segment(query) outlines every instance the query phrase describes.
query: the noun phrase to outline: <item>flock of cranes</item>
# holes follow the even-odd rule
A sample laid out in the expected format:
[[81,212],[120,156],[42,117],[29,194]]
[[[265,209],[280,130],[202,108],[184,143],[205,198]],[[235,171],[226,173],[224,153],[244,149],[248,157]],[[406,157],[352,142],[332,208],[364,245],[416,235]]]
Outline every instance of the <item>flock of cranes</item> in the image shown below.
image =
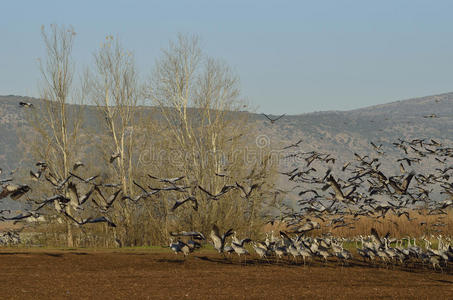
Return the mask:
[[[453,205],[453,165],[451,165],[453,154],[453,148],[445,146],[434,140],[413,139],[409,141],[401,140],[391,145],[397,149],[403,151],[403,157],[397,159],[392,163],[385,155],[383,146],[371,143],[376,155],[361,155],[354,153],[354,160],[346,162],[342,165],[335,165],[336,159],[329,154],[312,151],[292,153],[288,156],[297,156],[303,162],[300,166],[282,174],[288,177],[289,181],[295,183],[291,191],[297,193],[299,197],[298,203],[300,207],[300,211],[288,210],[284,217],[284,221],[289,225],[300,224],[304,218],[318,219],[325,223],[330,223],[333,229],[340,227],[354,227],[354,223],[363,217],[378,222],[383,219],[390,213],[398,217],[406,217],[410,222],[415,219],[412,214],[416,213],[421,216],[437,216],[437,228],[445,224],[444,219],[447,214],[446,209]],[[398,165],[399,169],[396,173],[391,174],[391,169]],[[382,167],[383,163],[387,164],[386,170]],[[430,228],[434,232],[440,229]]]
[[[432,139],[422,139],[404,140],[400,139],[389,146],[404,153],[402,157],[396,159],[394,163],[398,168],[397,175],[381,167],[385,159],[386,150],[382,144],[370,143],[375,155],[361,155],[354,152],[354,160],[345,162],[341,165],[334,165],[338,160],[329,154],[312,151],[291,153],[286,157],[297,156],[303,163],[289,172],[280,172],[296,185],[289,191],[279,190],[283,193],[295,192],[300,198],[298,210],[287,207],[280,216],[268,220],[273,224],[277,222],[287,228],[276,237],[266,232],[267,237],[265,241],[237,240],[235,232],[231,229],[223,233],[214,224],[208,240],[221,255],[232,252],[245,257],[251,249],[262,259],[274,257],[278,260],[286,255],[296,261],[300,256],[304,261],[318,258],[325,262],[330,257],[335,257],[344,264],[353,258],[353,252],[356,257],[374,263],[377,259],[386,265],[392,263],[405,265],[410,262],[428,264],[435,269],[441,269],[453,260],[453,250],[450,237],[443,237],[441,233],[452,234],[442,231],[449,207],[453,205],[453,167],[450,163],[453,156],[453,148]],[[415,243],[416,237],[392,238],[389,233],[381,238],[373,227],[369,236],[359,236],[349,239],[334,236],[336,228],[352,229],[361,218],[365,218],[376,224],[382,223],[389,213],[399,218],[405,218],[415,226],[425,226],[425,233],[419,240],[419,244]],[[191,239],[187,243],[180,240],[170,242],[170,248],[176,253],[181,252],[186,255],[200,248],[200,240],[206,241],[204,236],[196,232],[173,233],[174,236],[197,237],[198,241],[194,244]],[[429,216],[437,217],[436,222],[431,224],[426,222],[414,223],[418,219],[413,214],[421,218]],[[321,223],[328,234],[316,237],[308,232],[321,228]],[[346,242],[353,243],[356,249],[352,252],[342,246]],[[297,148],[301,144],[301,140],[283,149]],[[432,249],[432,240],[437,240],[438,248]],[[209,194],[216,200],[222,195],[222,191],[218,195]],[[343,178],[334,174],[345,173]],[[232,241],[226,243],[231,235]],[[244,246],[248,243],[252,244],[248,247]]]
[[20,243],[22,241],[18,232],[10,231],[0,232],[0,246],[7,246],[16,245]]
[[[67,177],[60,177],[50,168],[46,162],[40,161],[35,164],[36,170],[29,170],[31,184],[13,184],[13,178],[1,178],[0,172],[0,200],[8,197],[14,200],[26,198],[29,208],[15,215],[6,210],[0,212],[0,221],[19,221],[31,218],[38,218],[45,208],[54,209],[57,214],[80,226],[92,223],[105,223],[112,228],[117,226],[107,215],[116,201],[129,201],[135,204],[152,196],[160,193],[171,192],[181,193],[183,197],[174,201],[171,211],[175,210],[187,203],[191,203],[191,209],[198,211],[198,199],[194,196],[187,193],[188,189],[194,190],[199,189],[208,200],[216,201],[226,194],[233,190],[239,190],[242,198],[249,198],[253,190],[257,188],[258,184],[248,186],[244,183],[235,182],[234,184],[224,185],[219,192],[213,192],[199,185],[187,186],[179,183],[186,176],[181,176],[173,178],[161,178],[148,174],[149,178],[161,186],[144,186],[134,180],[133,184],[138,188],[138,194],[134,196],[124,193],[121,184],[101,182],[99,174],[87,178],[76,173],[85,165],[79,161],[74,164]],[[51,190],[51,195],[40,200],[32,199],[28,195],[33,189],[35,185],[47,186],[47,190]],[[118,155],[114,154],[110,160],[113,164]],[[86,210],[88,203],[91,203],[91,208]]]
[[[99,175],[92,176],[88,178],[84,178],[76,174],[75,170],[84,165],[79,162],[74,165],[72,170],[66,178],[60,178],[53,173],[45,162],[39,162],[35,164],[39,169],[36,171],[31,170],[30,175],[33,181],[39,181],[38,184],[50,184],[53,191],[53,195],[41,200],[32,200],[26,194],[33,189],[28,185],[21,185],[12,183],[12,178],[0,179],[2,186],[0,193],[0,200],[9,197],[14,200],[18,200],[23,197],[27,196],[29,204],[32,204],[33,208],[14,216],[10,216],[12,212],[5,210],[0,212],[0,221],[17,221],[32,217],[39,217],[41,209],[53,205],[56,211],[75,223],[81,225],[92,223],[104,222],[113,227],[117,227],[106,215],[92,216],[85,218],[78,218],[71,214],[70,211],[82,212],[90,201],[97,209],[100,214],[107,213],[116,201],[120,199],[127,201],[137,202],[141,199],[144,199],[163,191],[184,191],[189,187],[176,185],[178,181],[184,178],[184,176],[176,178],[162,179],[150,175],[148,176],[168,185],[161,187],[153,187],[149,186],[147,190],[135,181],[133,183],[144,192],[134,197],[124,194],[120,184],[104,183],[97,182]],[[193,208],[197,210],[197,200],[191,196],[184,199],[176,201],[173,207],[174,210],[188,201],[194,202]],[[84,185],[85,192],[81,193],[80,185]]]
[[[432,242],[425,237],[421,238],[424,246],[420,247],[416,243],[416,238],[406,237],[401,239],[391,238],[389,232],[381,238],[373,227],[369,236],[359,236],[353,239],[349,239],[327,235],[319,237],[306,236],[304,233],[291,235],[281,230],[276,237],[273,231],[266,233],[266,240],[253,241],[249,238],[238,239],[232,228],[222,233],[214,224],[208,239],[200,232],[172,232],[169,247],[175,254],[182,253],[185,257],[202,247],[201,241],[208,242],[226,259],[226,255],[235,253],[240,257],[244,257],[243,263],[247,263],[247,256],[250,255],[249,250],[253,249],[254,253],[261,261],[280,263],[284,262],[294,264],[303,259],[303,265],[310,261],[318,260],[326,264],[331,257],[343,265],[351,263],[353,259],[353,250],[346,250],[343,243],[347,242],[350,249],[355,248],[357,258],[374,266],[383,265],[387,267],[391,265],[409,266],[419,264],[432,266],[432,268],[441,270],[453,261],[453,249],[450,238],[445,238],[441,235],[437,236],[438,245],[436,249],[431,248]],[[172,237],[179,237],[175,242]],[[246,247],[246,244],[251,244],[251,247]],[[228,242],[230,236],[232,239]]]
[[[272,224],[276,222],[286,228],[277,235],[266,233],[266,239],[253,241],[249,238],[239,239],[233,228],[222,233],[215,224],[207,238],[202,232],[192,231],[170,232],[170,247],[174,252],[188,255],[209,241],[221,255],[235,253],[245,260],[251,249],[262,259],[269,261],[270,257],[281,261],[286,255],[296,261],[300,258],[304,261],[318,258],[325,262],[331,257],[335,257],[344,264],[352,259],[353,254],[343,246],[346,239],[334,236],[336,228],[352,229],[361,218],[367,218],[379,224],[389,213],[414,222],[414,213],[423,216],[437,216],[436,224],[413,224],[426,227],[426,235],[418,243],[424,243],[424,248],[416,244],[414,236],[403,239],[391,238],[389,234],[381,238],[374,228],[369,235],[355,238],[357,255],[372,263],[378,258],[384,263],[398,263],[405,264],[410,261],[418,261],[431,264],[434,268],[441,268],[453,260],[453,250],[448,239],[438,235],[438,249],[431,248],[432,242],[426,238],[429,234],[442,233],[447,209],[453,205],[453,167],[451,163],[453,148],[432,139],[421,139],[405,140],[399,139],[389,146],[393,152],[398,151],[403,154],[391,163],[386,157],[387,150],[384,145],[371,142],[372,155],[361,155],[355,152],[353,161],[341,162],[331,154],[314,151],[296,151],[288,154],[285,159],[297,158],[299,164],[291,170],[279,172],[293,185],[291,190],[277,190],[284,194],[295,194],[299,197],[297,208],[286,206],[281,208],[280,214],[269,219]],[[133,195],[125,194],[120,184],[101,182],[98,174],[87,178],[79,175],[79,169],[84,167],[84,162],[75,162],[68,176],[61,178],[44,162],[36,162],[36,170],[30,170],[30,178],[39,184],[50,184],[52,195],[40,200],[32,200],[27,196],[34,186],[12,183],[14,178],[3,178],[0,168],[0,200],[9,196],[14,201],[26,196],[32,205],[29,209],[15,216],[0,210],[0,221],[18,221],[39,216],[43,208],[52,207],[58,213],[79,226],[92,223],[105,223],[111,227],[117,227],[107,214],[116,201],[129,201],[136,203],[159,193],[170,192],[181,193],[182,197],[173,203],[172,210],[186,207],[197,211],[199,203],[196,196],[186,191],[197,189],[210,201],[219,201],[232,190],[238,190],[240,197],[248,198],[261,186],[232,180],[217,191],[212,191],[198,184],[192,185],[179,184],[186,177],[161,178],[148,174],[149,178],[160,186],[144,186],[138,182],[132,181],[140,193]],[[87,203],[92,203],[96,209],[97,214],[81,217]],[[304,144],[302,139],[293,144],[286,146],[283,150],[299,149]],[[330,234],[315,237],[308,232],[322,228]],[[108,161],[112,164],[121,157],[119,153],[113,153]],[[397,167],[397,174],[388,167],[382,167],[386,163]],[[274,119],[264,115],[272,124],[285,115]],[[217,176],[231,179],[230,174],[216,174]],[[34,107],[29,103],[19,103],[24,107]]]

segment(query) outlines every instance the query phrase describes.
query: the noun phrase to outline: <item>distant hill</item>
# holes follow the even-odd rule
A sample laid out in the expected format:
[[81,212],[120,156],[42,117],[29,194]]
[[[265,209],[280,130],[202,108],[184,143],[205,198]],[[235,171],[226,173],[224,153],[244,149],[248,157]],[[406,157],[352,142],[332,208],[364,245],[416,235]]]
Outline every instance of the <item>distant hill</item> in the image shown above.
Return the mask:
[[[391,144],[399,138],[404,139],[422,138],[433,139],[439,142],[453,145],[453,93],[442,94],[400,101],[348,111],[336,111],[318,112],[296,115],[287,115],[272,125],[263,115],[250,113],[249,122],[254,125],[257,136],[265,135],[270,147],[280,154],[279,170],[285,170],[300,163],[280,160],[286,154],[294,149],[278,152],[281,148],[302,139],[300,150],[307,151],[313,150],[330,153],[340,162],[353,159],[353,152],[375,155],[369,141],[383,145],[387,152],[383,166],[387,170],[396,170],[399,166],[393,162],[401,153],[395,151]],[[42,100],[10,95],[0,97],[0,167],[6,173],[17,168],[24,158],[23,151],[25,144],[20,137],[21,131],[29,129],[25,119],[23,108],[18,105],[21,100],[38,104]],[[86,107],[86,126],[95,127],[98,121],[95,117],[95,107]],[[282,177],[281,182],[285,186],[285,181]],[[427,167],[422,165],[416,168],[422,168]],[[153,109],[147,108],[148,113]]]
[[372,152],[370,141],[388,147],[399,138],[403,139],[424,138],[452,144],[453,140],[453,92],[439,95],[412,99],[348,111],[315,112],[306,114],[286,116],[272,125],[264,120],[261,115],[253,115],[251,119],[258,125],[257,127],[261,134],[266,134],[270,136],[273,144],[278,147],[284,146],[303,138],[302,149],[307,150],[315,150],[334,153],[337,158],[346,160],[352,158],[354,152],[368,154]]

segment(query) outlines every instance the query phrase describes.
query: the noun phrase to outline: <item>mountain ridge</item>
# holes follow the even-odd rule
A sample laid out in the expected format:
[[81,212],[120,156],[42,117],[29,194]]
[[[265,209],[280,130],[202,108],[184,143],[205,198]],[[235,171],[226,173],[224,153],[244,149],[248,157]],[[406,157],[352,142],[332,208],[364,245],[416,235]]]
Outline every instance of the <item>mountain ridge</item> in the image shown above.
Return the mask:
[[[282,152],[282,148],[302,139],[299,150],[308,151],[315,151],[332,154],[339,162],[354,159],[354,152],[361,153],[365,155],[375,155],[370,143],[381,144],[387,149],[387,155],[382,164],[384,169],[389,172],[398,172],[398,165],[391,163],[400,157],[401,153],[395,150],[391,144],[399,139],[409,140],[417,138],[434,139],[439,142],[449,145],[453,145],[453,92],[402,100],[346,111],[325,111],[294,115],[289,114],[272,124],[267,120],[263,114],[249,113],[250,128],[254,128],[257,137],[265,135],[269,143],[265,145],[283,156],[296,149],[292,148]],[[22,130],[28,130],[28,125],[23,112],[24,108],[19,106],[20,101],[29,102],[37,104],[42,100],[28,97],[9,95],[0,97],[0,166],[5,173],[13,170],[19,166],[24,158],[23,150],[26,145],[20,136]],[[89,126],[97,126],[98,119],[95,118],[96,106],[87,106],[86,117]],[[290,162],[279,160],[278,170],[284,171],[295,166],[301,162]],[[282,185],[286,184],[283,179],[278,180]],[[419,168],[427,168],[427,165],[420,165]],[[253,143],[258,141],[249,140]]]

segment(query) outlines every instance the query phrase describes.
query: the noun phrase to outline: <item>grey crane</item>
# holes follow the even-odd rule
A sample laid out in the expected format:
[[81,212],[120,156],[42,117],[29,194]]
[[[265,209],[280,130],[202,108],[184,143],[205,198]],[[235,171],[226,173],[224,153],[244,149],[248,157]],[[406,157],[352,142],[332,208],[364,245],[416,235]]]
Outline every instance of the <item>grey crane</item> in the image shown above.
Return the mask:
[[160,181],[158,182],[168,183],[174,185],[176,184],[176,182],[186,177],[184,176],[182,176],[174,178],[160,178],[153,176],[149,174],[148,175],[149,177],[153,179]]
[[53,203],[55,208],[58,212],[63,212],[66,205],[66,204],[70,202],[70,199],[62,195],[58,194],[49,197],[46,199],[40,202],[35,202],[35,203],[40,205],[33,211],[37,211],[41,209],[45,206],[49,204]]
[[210,234],[210,237],[216,250],[220,253],[224,254],[224,250],[226,238],[231,235],[233,234],[233,229],[228,229],[225,233],[221,235],[217,226],[217,225],[214,224]]
[[304,247],[301,245],[299,245],[298,250],[299,254],[302,256],[303,260],[304,266],[306,265],[306,259],[312,257],[312,253],[309,249],[309,248]]
[[79,161],[76,161],[73,166],[72,168],[73,170],[74,171],[81,167],[85,166],[83,162]]
[[78,220],[66,212],[64,214],[70,219],[80,226],[90,223],[97,223],[104,222],[108,224],[108,226],[112,227],[116,227],[116,224],[111,221],[111,220],[104,216],[96,217],[91,217],[79,220]]
[[271,123],[272,124],[273,124],[278,120],[285,116],[286,114],[286,113],[276,118],[271,118],[267,115],[263,113],[262,115],[264,115]]
[[246,248],[245,250],[244,244],[252,241],[251,240],[250,238],[247,238],[240,240],[236,237],[236,232],[234,232],[233,240],[231,244],[231,246],[236,254],[238,254],[239,258],[243,255],[245,264],[245,266],[247,262],[246,257],[249,253]]
[[30,108],[34,107],[34,105],[32,103],[28,102],[19,102],[19,104],[21,107]]
[[158,190],[156,190],[149,192],[134,180],[133,181],[134,185],[135,185],[140,188],[143,192],[143,194],[140,194],[134,197],[129,196],[127,195],[123,195],[122,200],[126,200],[125,199],[135,202],[137,202],[141,199],[145,199],[155,194],[160,193],[160,191]]
[[255,184],[251,185],[249,189],[247,191],[244,186],[236,182],[236,187],[240,189],[243,192],[244,196],[241,195],[241,197],[246,198],[248,199],[250,196],[253,190],[259,187],[259,184]]
[[115,153],[113,154],[112,154],[109,160],[109,161],[111,164],[117,159],[121,157],[121,154],[119,153]]
[[189,246],[185,243],[179,240],[175,243],[173,243],[173,239],[171,237],[170,239],[170,243],[169,247],[175,252],[175,254],[181,253],[180,252],[184,254],[184,258],[185,257],[190,254],[191,250]]
[[118,197],[119,193],[123,192],[122,191],[122,189],[119,189],[108,197],[109,198],[104,197],[103,193],[102,192],[98,187],[99,186],[95,186],[94,188],[97,193],[103,201],[104,202],[100,204],[95,201],[93,197],[92,199],[93,203],[102,211],[108,211]]
[[95,189],[95,187],[93,187],[87,192],[81,196],[80,197],[76,186],[74,183],[70,182],[68,185],[67,194],[67,196],[70,200],[69,204],[75,209],[79,210],[84,203],[88,200]]
[[63,188],[63,187],[69,180],[72,176],[71,173],[67,178],[60,180],[58,180],[55,175],[50,172],[47,172],[49,173],[45,175],[45,179],[53,185],[55,189],[60,190]]
[[197,240],[206,240],[205,236],[200,232],[196,231],[181,231],[179,232],[170,232],[170,235],[176,237],[178,236],[191,237]]
[[25,213],[21,213],[18,215],[12,217],[8,217],[0,216],[0,220],[3,221],[13,221],[11,220],[17,221],[25,219],[31,217],[37,217],[40,215],[34,212],[27,212]]
[[18,200],[20,198],[25,194],[31,190],[31,188],[27,185],[5,184],[7,185],[2,186],[2,190],[0,194],[0,200],[9,196],[10,198],[14,200]]
[[69,172],[70,175],[87,184],[92,183],[93,180],[99,177],[99,175],[92,176],[86,179],[83,178],[71,172]]
[[219,193],[214,194],[210,192],[202,187],[198,185],[198,188],[209,196],[209,199],[215,200],[219,200],[219,197],[225,194],[236,187],[235,185],[224,185]]
[[268,263],[267,255],[268,251],[267,247],[263,247],[263,245],[259,243],[253,243],[252,246],[253,247],[255,252],[257,253],[261,260],[262,259],[264,258]]
[[340,186],[331,174],[327,179],[327,182],[330,187],[334,190],[335,194],[335,199],[339,201],[344,201],[348,199],[351,199],[352,194],[355,192],[356,188],[355,185],[353,188],[349,193],[345,195],[342,190]]
[[198,203],[197,199],[193,196],[187,196],[186,198],[180,199],[176,201],[172,208],[172,211],[176,210],[178,207],[182,205],[188,201],[192,202],[192,208],[196,211],[198,211]]
[[281,149],[284,150],[294,147],[298,147],[299,145],[303,140],[301,138],[299,141],[293,144],[286,146],[283,148]]

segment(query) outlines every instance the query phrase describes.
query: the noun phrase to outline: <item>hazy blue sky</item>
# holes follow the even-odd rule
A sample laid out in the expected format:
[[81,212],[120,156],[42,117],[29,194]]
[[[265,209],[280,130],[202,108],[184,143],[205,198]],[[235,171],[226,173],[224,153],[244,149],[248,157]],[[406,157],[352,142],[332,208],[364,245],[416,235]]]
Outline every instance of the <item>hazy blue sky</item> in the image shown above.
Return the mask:
[[119,35],[127,48],[135,52],[140,72],[144,77],[148,74],[161,49],[180,32],[201,35],[204,50],[210,55],[223,59],[232,66],[241,79],[243,96],[263,112],[276,114],[286,112],[292,114],[322,110],[345,110],[414,97],[453,91],[453,1],[396,1],[339,1],[233,1],[194,0],[188,1],[45,1],[15,1],[1,2],[0,33],[0,94],[36,95],[39,75],[36,59],[44,55],[40,32],[41,25],[58,24],[73,25],[77,33],[73,55],[80,69],[92,63],[92,54],[108,34]]

